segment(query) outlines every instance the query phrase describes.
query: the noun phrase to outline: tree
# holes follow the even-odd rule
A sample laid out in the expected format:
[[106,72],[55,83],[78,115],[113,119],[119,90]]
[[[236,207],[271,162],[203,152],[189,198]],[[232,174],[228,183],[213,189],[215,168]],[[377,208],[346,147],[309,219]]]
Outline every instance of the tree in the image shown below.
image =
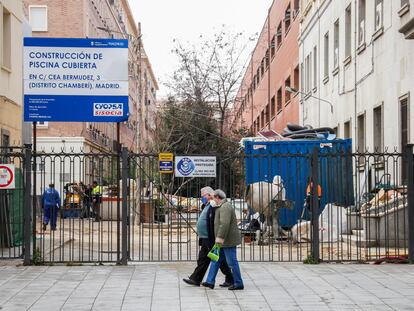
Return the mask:
[[184,45],[177,41],[173,53],[178,57],[179,65],[167,85],[170,89],[171,93],[178,101],[185,102],[201,102],[206,103],[212,108],[218,124],[220,137],[224,137],[224,125],[228,116],[229,110],[235,101],[240,82],[244,73],[245,69],[243,62],[243,58],[249,45],[254,39],[250,38],[246,39],[243,33],[236,33],[228,32],[223,28],[211,38],[204,39],[203,36],[200,36],[201,43],[196,45]]

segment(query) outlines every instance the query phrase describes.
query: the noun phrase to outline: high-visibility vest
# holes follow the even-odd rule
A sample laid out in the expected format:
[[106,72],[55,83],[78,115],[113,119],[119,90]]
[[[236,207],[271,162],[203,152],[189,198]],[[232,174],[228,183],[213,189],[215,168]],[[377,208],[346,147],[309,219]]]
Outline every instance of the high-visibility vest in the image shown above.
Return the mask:
[[[306,192],[307,195],[311,195],[311,188],[313,185],[312,181],[311,183],[309,183],[307,187]],[[322,196],[322,189],[320,185],[318,185],[318,197],[321,198]]]
[[102,194],[102,190],[101,186],[98,185],[92,189],[92,195],[97,195]]

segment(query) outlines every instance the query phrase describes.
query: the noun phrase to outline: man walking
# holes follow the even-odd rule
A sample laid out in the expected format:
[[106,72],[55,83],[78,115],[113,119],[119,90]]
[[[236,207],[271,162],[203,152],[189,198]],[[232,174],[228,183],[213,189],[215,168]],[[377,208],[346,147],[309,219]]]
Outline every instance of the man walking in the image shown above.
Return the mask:
[[54,188],[54,184],[52,182],[47,189],[43,192],[42,202],[44,211],[43,224],[43,230],[45,231],[50,220],[51,226],[51,230],[54,231],[56,230],[57,218],[58,211],[61,205],[59,192]]
[[[212,200],[214,191],[211,187],[205,187],[201,189],[201,199],[204,207],[200,215],[196,226],[199,237],[199,245],[201,246],[197,262],[197,266],[191,276],[187,279],[182,279],[185,283],[199,287],[209,266],[210,262],[210,258],[207,256],[214,244],[214,236],[210,232],[214,225],[214,208],[210,203],[216,203]],[[225,277],[225,282],[219,286],[223,287],[230,287],[233,283],[233,279],[231,271],[224,259],[219,267]]]
[[241,276],[239,264],[237,258],[237,247],[241,242],[241,237],[240,232],[237,226],[237,220],[235,212],[230,203],[226,199],[226,194],[220,189],[214,191],[214,195],[213,198],[216,203],[214,224],[215,242],[221,246],[218,262],[211,262],[210,268],[206,282],[202,283],[203,286],[213,289],[215,284],[215,279],[219,268],[225,257],[230,268],[231,268],[234,280],[234,284],[228,288],[231,290],[244,290],[244,285]]

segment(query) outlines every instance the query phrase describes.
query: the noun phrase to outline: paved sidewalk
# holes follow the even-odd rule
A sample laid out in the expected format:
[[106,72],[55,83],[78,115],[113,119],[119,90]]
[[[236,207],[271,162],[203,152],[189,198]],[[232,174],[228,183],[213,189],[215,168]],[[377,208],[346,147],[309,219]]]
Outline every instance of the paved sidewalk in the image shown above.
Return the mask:
[[[330,265],[324,264],[316,266],[298,264],[272,263],[242,263],[242,271],[245,283],[245,291],[233,292],[219,288],[214,290],[192,287],[183,283],[181,279],[187,276],[194,267],[194,263],[167,263],[165,264],[138,264],[125,267],[109,266],[84,266],[70,267],[62,266],[40,267],[26,267],[0,266],[0,310],[9,310],[166,310],[170,311],[181,310],[359,310],[414,310],[414,267],[406,265]],[[222,281],[221,275],[218,281]]]

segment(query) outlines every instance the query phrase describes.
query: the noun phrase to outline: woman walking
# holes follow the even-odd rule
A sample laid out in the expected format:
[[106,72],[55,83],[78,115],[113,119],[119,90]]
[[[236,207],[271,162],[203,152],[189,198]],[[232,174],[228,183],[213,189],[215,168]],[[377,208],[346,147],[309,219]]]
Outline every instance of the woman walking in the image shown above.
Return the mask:
[[235,212],[230,203],[226,199],[226,195],[223,190],[218,189],[214,191],[213,199],[216,203],[214,224],[215,242],[221,246],[219,260],[216,262],[211,261],[210,268],[206,282],[202,283],[203,286],[213,289],[215,284],[215,279],[222,261],[225,258],[232,271],[234,283],[227,289],[232,290],[243,290],[244,286],[241,275],[239,264],[237,258],[237,247],[241,242],[241,237],[240,232],[237,226],[237,220]]

